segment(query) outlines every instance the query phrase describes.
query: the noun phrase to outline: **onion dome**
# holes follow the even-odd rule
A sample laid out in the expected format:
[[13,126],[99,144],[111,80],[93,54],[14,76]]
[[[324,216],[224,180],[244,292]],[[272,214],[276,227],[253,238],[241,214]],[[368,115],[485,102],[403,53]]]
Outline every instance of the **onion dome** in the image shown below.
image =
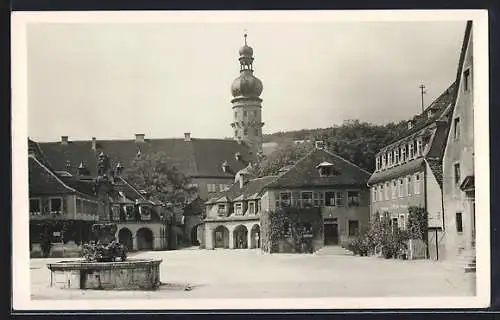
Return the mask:
[[241,72],[240,76],[233,81],[231,88],[231,92],[233,97],[247,97],[256,98],[260,96],[263,90],[263,86],[262,82],[258,78],[254,76],[252,70],[245,70]]
[[247,41],[247,33],[244,36],[245,41],[244,46],[240,48],[239,53],[240,69],[240,73],[239,77],[234,80],[231,87],[231,93],[234,98],[244,97],[251,98],[258,98],[261,94],[263,90],[263,86],[262,82],[258,78],[253,75],[253,51],[252,47],[248,46]]

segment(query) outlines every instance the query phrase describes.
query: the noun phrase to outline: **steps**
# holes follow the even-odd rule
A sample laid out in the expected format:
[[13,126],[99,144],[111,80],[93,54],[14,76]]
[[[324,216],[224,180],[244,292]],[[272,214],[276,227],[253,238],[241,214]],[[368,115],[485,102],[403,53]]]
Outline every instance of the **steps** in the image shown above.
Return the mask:
[[352,256],[353,254],[352,252],[339,246],[324,246],[324,247],[314,253],[314,255],[323,256],[331,255],[340,256]]
[[476,271],[476,260],[475,251],[471,250],[472,251],[467,251],[463,252],[441,262],[445,265],[449,266],[453,268],[461,269],[466,273],[475,273]]

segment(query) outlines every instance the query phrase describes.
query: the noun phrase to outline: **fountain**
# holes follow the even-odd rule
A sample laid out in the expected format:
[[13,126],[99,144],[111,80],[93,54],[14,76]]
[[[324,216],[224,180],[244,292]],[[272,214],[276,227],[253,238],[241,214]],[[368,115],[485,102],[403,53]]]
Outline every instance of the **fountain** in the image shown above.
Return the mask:
[[[127,259],[125,247],[114,238],[118,227],[113,223],[101,223],[92,225],[92,232],[97,241],[83,245],[83,259],[70,261],[61,261],[47,265],[51,272],[51,278],[50,283],[51,287],[66,289],[90,289],[113,290],[153,290],[158,288],[160,284],[160,272],[159,267],[162,261],[161,259]],[[99,158],[99,176],[96,180],[97,189],[103,186],[112,186],[105,172],[107,162],[102,152]],[[97,192],[101,199],[109,199],[107,192]],[[102,201],[103,205],[100,211],[106,213],[106,202]],[[105,217],[104,213],[101,217]]]

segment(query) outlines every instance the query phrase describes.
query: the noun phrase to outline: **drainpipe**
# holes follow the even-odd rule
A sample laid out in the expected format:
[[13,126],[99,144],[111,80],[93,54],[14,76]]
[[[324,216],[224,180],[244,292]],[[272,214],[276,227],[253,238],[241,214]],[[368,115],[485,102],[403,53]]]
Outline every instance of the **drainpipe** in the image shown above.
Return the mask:
[[[424,207],[425,213],[426,211],[429,216],[429,214],[427,211],[428,206],[427,187],[427,165],[428,167],[427,161],[424,161],[424,166],[423,183],[424,185],[423,189],[424,193]],[[424,235],[426,239],[425,240],[426,245],[427,243],[426,250],[426,257],[428,260],[430,256],[429,251],[428,233],[428,229],[429,229],[427,226],[426,234]],[[429,220],[429,218],[427,215],[427,219]]]

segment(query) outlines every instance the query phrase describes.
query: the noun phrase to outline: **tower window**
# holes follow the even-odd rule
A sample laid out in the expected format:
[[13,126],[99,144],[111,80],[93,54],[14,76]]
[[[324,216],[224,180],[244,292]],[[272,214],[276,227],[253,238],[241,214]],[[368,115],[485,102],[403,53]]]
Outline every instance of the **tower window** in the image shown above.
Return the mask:
[[460,135],[460,118],[455,118],[454,121],[454,139],[457,140],[459,139]]
[[459,233],[463,232],[463,228],[462,213],[458,212],[456,214],[456,229],[458,233]]
[[469,91],[470,87],[470,69],[466,69],[463,74],[464,84],[464,91]]
[[247,111],[243,111],[243,116],[246,117],[247,117]]
[[454,178],[455,184],[459,184],[460,182],[460,165],[461,164],[458,163],[454,164]]

